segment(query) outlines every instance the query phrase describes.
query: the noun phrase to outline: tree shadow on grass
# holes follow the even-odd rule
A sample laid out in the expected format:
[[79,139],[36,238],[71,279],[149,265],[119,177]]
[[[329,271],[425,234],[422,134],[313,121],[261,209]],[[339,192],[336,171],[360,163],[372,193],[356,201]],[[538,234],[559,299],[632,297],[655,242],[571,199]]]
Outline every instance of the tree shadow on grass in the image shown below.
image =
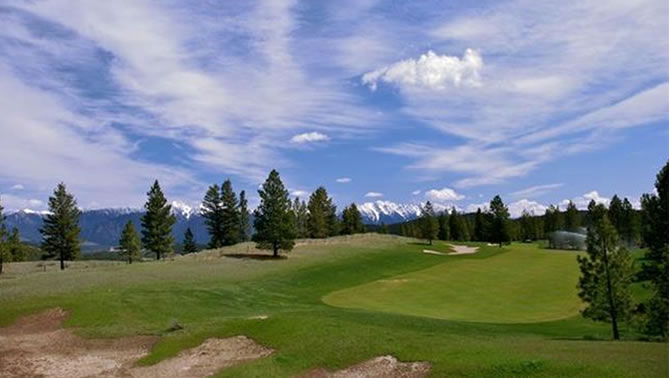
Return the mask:
[[222,254],[223,257],[242,259],[259,260],[263,261],[270,260],[285,260],[289,258],[284,255],[274,256],[272,255],[258,254],[236,253]]

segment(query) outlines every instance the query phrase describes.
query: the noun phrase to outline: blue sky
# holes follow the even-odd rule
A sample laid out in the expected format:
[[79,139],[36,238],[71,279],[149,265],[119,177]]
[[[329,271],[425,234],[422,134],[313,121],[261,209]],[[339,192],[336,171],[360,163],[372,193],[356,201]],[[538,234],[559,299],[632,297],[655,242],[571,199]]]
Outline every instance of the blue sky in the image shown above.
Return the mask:
[[301,196],[324,184],[340,204],[378,200],[401,202],[433,201],[467,210],[499,193],[518,213],[522,207],[541,212],[546,205],[572,199],[582,206],[592,198],[604,200],[615,193],[635,199],[652,190],[655,173],[668,159],[668,1],[558,1],[432,2],[358,0],[325,2],[279,0],[232,2],[188,1],[14,1],[0,1],[0,167],[0,195],[6,209],[42,209],[55,184],[64,180],[84,208],[141,206],[152,179],[158,178],[169,198],[196,205],[209,184],[231,178],[236,190],[246,189],[257,202],[256,188],[272,168],[278,169],[290,191]]

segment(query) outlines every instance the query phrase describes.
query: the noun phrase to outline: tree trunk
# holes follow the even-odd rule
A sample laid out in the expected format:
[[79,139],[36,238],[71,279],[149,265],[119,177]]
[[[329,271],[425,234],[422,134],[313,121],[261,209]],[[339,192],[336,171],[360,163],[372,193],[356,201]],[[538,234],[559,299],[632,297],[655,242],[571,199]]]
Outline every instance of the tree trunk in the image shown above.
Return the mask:
[[132,257],[129,256],[128,261],[129,264],[132,264]]
[[156,252],[157,260],[158,262],[161,258],[161,254],[160,251],[158,251]]
[[60,254],[60,269],[63,270],[65,269],[64,258],[62,251]]
[[602,246],[603,260],[604,260],[606,276],[607,289],[609,305],[609,311],[612,323],[612,328],[613,336],[614,340],[620,340],[617,317],[617,313],[614,300],[609,269],[607,253],[606,248],[603,240]]
[[273,257],[278,257],[278,244],[275,242],[273,242]]
[[0,274],[2,274],[3,270],[3,264],[4,262],[2,258],[0,256]]

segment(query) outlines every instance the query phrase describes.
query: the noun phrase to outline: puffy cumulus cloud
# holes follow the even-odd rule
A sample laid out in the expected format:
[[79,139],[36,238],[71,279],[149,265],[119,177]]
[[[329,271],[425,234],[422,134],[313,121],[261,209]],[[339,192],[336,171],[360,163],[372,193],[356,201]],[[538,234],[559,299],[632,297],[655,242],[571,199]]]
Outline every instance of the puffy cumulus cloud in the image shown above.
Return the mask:
[[570,201],[571,201],[576,205],[578,209],[583,210],[587,209],[590,202],[592,200],[599,204],[604,204],[605,206],[609,206],[610,199],[606,197],[602,197],[598,192],[594,190],[577,197],[575,197],[571,200],[565,199],[559,203],[559,207],[564,210],[566,209]]
[[446,188],[439,189],[432,189],[427,191],[424,195],[426,198],[435,202],[439,202],[456,201],[465,198],[465,196],[456,192],[452,188]]
[[338,183],[349,183],[353,180],[351,178],[347,177],[340,177],[342,178],[337,178],[335,181]]
[[365,197],[370,198],[378,198],[383,197],[383,193],[375,192],[369,192],[365,194]]
[[479,208],[483,211],[488,211],[489,207],[489,203],[487,202],[481,202],[483,203],[478,203],[470,204],[466,206],[465,211],[467,213],[471,213],[476,212]]
[[467,49],[462,58],[456,56],[440,55],[430,50],[416,59],[407,59],[367,73],[362,76],[362,83],[374,91],[379,81],[390,83],[403,87],[433,90],[443,90],[449,87],[481,87],[480,73],[484,66],[482,57],[477,50]]
[[21,184],[16,184],[12,186],[9,188],[12,190],[23,190],[24,188],[25,187]]
[[508,208],[511,218],[517,218],[521,216],[524,210],[533,215],[542,215],[547,210],[547,206],[531,200],[525,199],[521,199],[521,200],[508,204]]
[[38,199],[28,198],[23,197],[5,193],[0,193],[0,202],[7,212],[11,212],[26,209],[37,211],[41,211],[46,210],[47,206],[44,202]]
[[412,195],[419,195],[421,192],[421,190],[416,190],[412,192]]
[[291,139],[291,143],[301,144],[319,142],[324,142],[330,140],[330,137],[324,134],[317,132],[310,132],[294,135]]
[[309,194],[309,192],[302,190],[295,190],[291,192],[291,195],[297,197],[304,198],[308,196]]

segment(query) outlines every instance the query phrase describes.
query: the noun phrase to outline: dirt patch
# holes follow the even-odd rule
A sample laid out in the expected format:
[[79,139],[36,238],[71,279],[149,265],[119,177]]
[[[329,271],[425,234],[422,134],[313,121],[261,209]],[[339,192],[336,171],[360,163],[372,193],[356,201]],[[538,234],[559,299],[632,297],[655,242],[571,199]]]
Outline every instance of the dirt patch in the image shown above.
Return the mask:
[[471,254],[478,252],[479,248],[480,247],[471,247],[463,245],[447,244],[456,252],[452,252],[448,254],[450,255]]
[[389,279],[385,280],[380,280],[379,282],[385,283],[396,284],[406,283],[410,281],[410,279]]
[[429,363],[425,362],[399,362],[394,356],[381,356],[335,372],[330,372],[324,369],[318,369],[308,373],[303,377],[316,378],[360,378],[364,377],[373,378],[383,378],[387,377],[400,378],[418,378],[427,376],[431,367]]
[[177,377],[192,378],[209,376],[221,369],[246,361],[266,356],[273,351],[243,336],[238,336],[225,339],[208,339],[199,346],[182,352],[175,357],[151,366],[141,367],[134,366],[137,360],[147,355],[158,338],[153,336],[140,336],[115,339],[86,339],[76,335],[69,329],[62,328],[62,323],[68,313],[58,308],[21,318],[10,327],[0,329],[0,377],[18,377],[35,376],[52,378],[103,377]]
[[440,255],[448,255],[448,253],[444,253],[432,250],[427,250],[425,249],[424,248],[423,253],[429,254]]

